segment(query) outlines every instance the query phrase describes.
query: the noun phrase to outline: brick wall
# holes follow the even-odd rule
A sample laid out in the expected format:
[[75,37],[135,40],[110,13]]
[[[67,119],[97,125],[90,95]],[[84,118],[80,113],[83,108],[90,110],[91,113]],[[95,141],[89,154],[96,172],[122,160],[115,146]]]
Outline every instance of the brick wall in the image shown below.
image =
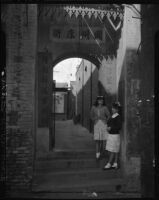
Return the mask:
[[[1,113],[0,111],[1,115],[0,130],[1,135],[0,133],[0,158],[1,162],[0,169],[1,174],[0,178],[1,182],[2,183],[1,188],[2,188],[2,184],[4,186],[6,177],[6,167],[5,162],[6,148],[5,150],[6,144],[6,109],[6,82],[5,84],[6,80],[6,39],[4,31],[3,32],[1,28],[1,61],[0,59],[1,65]],[[2,194],[4,192],[3,189],[1,189],[2,191],[1,190]]]
[[6,109],[6,170],[7,180],[6,184],[8,189],[30,189],[33,172],[34,147],[35,121],[35,72],[36,50],[37,24],[37,4],[9,4],[7,12],[6,35],[7,56],[6,65],[7,76],[6,80],[7,86]]

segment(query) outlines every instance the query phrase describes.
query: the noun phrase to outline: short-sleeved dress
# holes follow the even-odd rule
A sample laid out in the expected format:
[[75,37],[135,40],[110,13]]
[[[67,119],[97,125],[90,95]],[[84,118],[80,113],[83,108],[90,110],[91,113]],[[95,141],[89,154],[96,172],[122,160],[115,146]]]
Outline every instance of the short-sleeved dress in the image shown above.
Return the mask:
[[107,130],[107,124],[106,124],[108,119],[110,116],[110,114],[108,108],[106,106],[102,106],[101,108],[93,106],[91,110],[91,118],[94,122],[94,140],[107,140],[108,131]]
[[106,150],[110,151],[111,152],[118,153],[120,149],[120,131],[122,127],[122,123],[121,118],[119,114],[117,114],[113,116],[108,120],[107,124],[109,128],[110,126],[111,128],[111,129],[108,134],[106,145]]

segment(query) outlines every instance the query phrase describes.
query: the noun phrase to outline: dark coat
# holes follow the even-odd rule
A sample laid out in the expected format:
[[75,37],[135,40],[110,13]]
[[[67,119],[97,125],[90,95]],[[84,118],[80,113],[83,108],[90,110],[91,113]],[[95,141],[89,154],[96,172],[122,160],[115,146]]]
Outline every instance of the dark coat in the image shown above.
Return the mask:
[[108,121],[107,123],[108,127],[111,127],[111,131],[110,129],[109,134],[119,134],[120,132],[118,131],[120,131],[122,127],[122,123],[121,116],[119,115],[114,118],[111,117]]

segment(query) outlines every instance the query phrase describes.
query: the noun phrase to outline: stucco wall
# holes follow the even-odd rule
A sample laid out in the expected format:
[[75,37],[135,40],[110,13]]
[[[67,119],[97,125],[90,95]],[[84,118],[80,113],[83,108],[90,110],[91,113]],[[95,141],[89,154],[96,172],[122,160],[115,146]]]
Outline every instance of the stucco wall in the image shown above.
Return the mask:
[[[118,98],[121,103],[123,107],[123,129],[121,135],[122,140],[121,145],[121,161],[123,168],[125,176],[125,190],[131,190],[140,191],[140,179],[141,159],[139,151],[139,121],[137,115],[137,107],[138,91],[140,90],[139,67],[139,56],[137,55],[137,51],[141,41],[141,21],[139,17],[140,9],[140,5],[135,4],[135,9],[131,6],[125,6],[123,27],[120,41],[119,42],[119,48],[117,54],[117,80],[118,94]],[[139,18],[133,18],[137,16]],[[136,8],[138,11],[137,13]]]

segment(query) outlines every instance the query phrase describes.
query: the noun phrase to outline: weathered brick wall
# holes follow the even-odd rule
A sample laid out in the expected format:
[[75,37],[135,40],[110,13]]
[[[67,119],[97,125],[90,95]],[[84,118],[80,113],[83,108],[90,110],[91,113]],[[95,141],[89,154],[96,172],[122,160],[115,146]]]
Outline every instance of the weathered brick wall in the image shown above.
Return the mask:
[[0,175],[0,180],[2,184],[1,185],[1,193],[4,194],[3,185],[5,188],[6,170],[5,159],[6,151],[5,146],[6,148],[6,130],[5,132],[6,124],[6,94],[6,83],[5,85],[6,79],[6,40],[5,33],[1,28],[1,60],[0,58],[1,66],[1,109],[0,113],[1,117],[0,126],[0,158],[1,162],[0,167],[1,177]]
[[34,147],[35,121],[35,73],[36,51],[37,25],[37,4],[9,4],[7,13],[6,36],[7,58],[6,63],[7,79],[6,77],[7,86],[6,109],[6,170],[7,180],[6,184],[8,189],[28,189],[30,188],[33,172]]

